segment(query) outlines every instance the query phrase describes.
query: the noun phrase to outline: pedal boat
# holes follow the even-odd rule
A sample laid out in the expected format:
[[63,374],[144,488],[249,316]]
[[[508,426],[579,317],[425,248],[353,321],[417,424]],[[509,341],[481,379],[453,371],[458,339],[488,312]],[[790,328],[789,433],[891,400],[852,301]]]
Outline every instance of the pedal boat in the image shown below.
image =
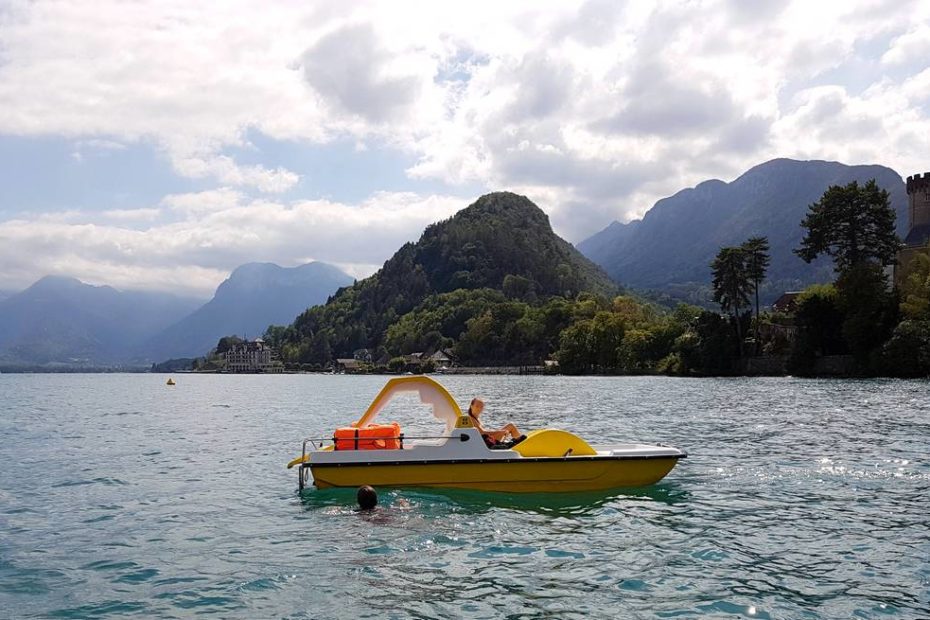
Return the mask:
[[[287,465],[288,469],[297,467],[300,490],[306,486],[309,471],[317,488],[370,486],[379,487],[438,487],[510,492],[578,492],[651,485],[666,476],[686,453],[676,448],[659,445],[623,444],[592,446],[571,432],[555,429],[540,429],[527,433],[526,438],[510,448],[489,448],[472,422],[442,385],[427,376],[410,376],[390,379],[359,420],[349,427],[337,430],[332,438],[304,439],[302,454]],[[395,396],[407,392],[418,392],[420,402],[431,406],[433,416],[445,424],[445,431],[436,437],[404,437],[398,425],[375,425],[374,420]]]

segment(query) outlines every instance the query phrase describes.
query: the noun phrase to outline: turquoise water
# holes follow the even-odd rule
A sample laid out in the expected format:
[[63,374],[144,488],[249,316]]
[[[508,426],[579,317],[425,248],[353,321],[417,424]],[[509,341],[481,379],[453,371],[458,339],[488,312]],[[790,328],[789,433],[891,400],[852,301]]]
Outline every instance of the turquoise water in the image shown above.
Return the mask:
[[161,375],[0,375],[0,616],[74,618],[219,616],[249,618],[392,617],[567,618],[584,617],[911,618],[930,615],[930,385],[926,382],[637,378],[449,377],[443,380],[460,401],[484,395],[488,420],[526,427],[561,426],[589,438],[669,443],[691,454],[661,483],[650,488],[580,496],[510,496],[497,494],[382,490],[380,507],[372,514],[354,512],[352,492],[311,490],[298,495],[295,473],[284,468],[307,435],[325,434],[356,417],[385,381],[383,377],[305,376],[179,376],[171,389]]

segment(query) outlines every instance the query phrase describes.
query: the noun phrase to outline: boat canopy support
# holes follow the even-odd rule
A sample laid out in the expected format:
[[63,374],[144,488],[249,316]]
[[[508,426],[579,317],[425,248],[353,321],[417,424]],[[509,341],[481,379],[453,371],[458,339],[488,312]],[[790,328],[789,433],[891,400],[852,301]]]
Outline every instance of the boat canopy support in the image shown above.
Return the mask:
[[357,428],[361,428],[371,423],[386,406],[396,394],[407,392],[417,392],[421,403],[431,405],[433,416],[446,424],[446,432],[450,433],[455,427],[456,421],[462,414],[461,409],[449,392],[438,382],[426,376],[410,376],[408,377],[395,377],[388,381],[359,420],[352,425]]

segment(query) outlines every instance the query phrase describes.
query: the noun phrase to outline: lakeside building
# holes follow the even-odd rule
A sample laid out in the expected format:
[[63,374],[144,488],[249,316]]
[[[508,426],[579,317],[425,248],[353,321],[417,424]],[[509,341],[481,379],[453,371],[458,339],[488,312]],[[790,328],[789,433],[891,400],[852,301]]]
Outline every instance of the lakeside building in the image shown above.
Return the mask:
[[893,277],[895,285],[899,286],[907,275],[909,265],[916,253],[923,251],[927,251],[930,246],[930,171],[923,174],[916,174],[906,179],[906,187],[908,202],[909,226],[904,242],[904,247],[899,251]]
[[456,363],[454,355],[446,349],[438,349],[432,353],[422,352],[416,352],[403,356],[409,367],[419,367],[428,362],[432,362],[437,368],[443,368],[454,367]]
[[353,359],[358,360],[356,361],[367,363],[369,364],[373,362],[371,349],[364,348],[354,350],[353,355]]
[[[416,352],[400,356],[404,363],[403,370],[411,372],[420,372],[426,363],[432,363],[436,369],[446,369],[456,366],[456,360],[453,354],[445,349],[438,349],[432,353],[422,352]],[[388,366],[392,358],[387,353],[377,359],[373,358],[371,351],[367,349],[361,349],[354,351],[352,358],[338,358],[334,360],[334,371],[348,373],[348,374],[370,370],[372,366]]]
[[278,361],[273,348],[267,345],[261,338],[249,341],[236,344],[225,352],[226,370],[231,373],[278,373],[283,371],[283,367]]
[[455,367],[455,356],[450,352],[444,349],[439,349],[425,357],[421,356],[421,360],[426,361],[428,360],[433,362],[438,367]]
[[789,291],[784,293],[773,303],[771,307],[774,312],[776,312],[788,314],[793,313],[797,306],[797,298],[803,291]]
[[340,372],[344,372],[353,373],[361,370],[363,362],[353,357],[354,358],[337,358],[335,361],[335,369]]

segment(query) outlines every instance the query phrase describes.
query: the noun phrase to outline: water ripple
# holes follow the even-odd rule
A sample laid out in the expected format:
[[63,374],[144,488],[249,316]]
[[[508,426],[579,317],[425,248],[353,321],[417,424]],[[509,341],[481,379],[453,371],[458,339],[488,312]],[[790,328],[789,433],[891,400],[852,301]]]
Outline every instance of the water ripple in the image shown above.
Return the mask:
[[513,420],[519,426],[565,426],[587,437],[661,442],[686,448],[691,455],[665,481],[650,488],[577,495],[516,495],[427,490],[383,491],[374,513],[355,512],[352,490],[294,492],[295,476],[283,468],[305,435],[350,421],[384,382],[382,377],[268,376],[189,376],[183,392],[166,390],[157,375],[0,375],[4,411],[0,422],[0,576],[0,609],[14,617],[104,618],[139,617],[426,618],[670,618],[702,616],[736,618],[916,618],[930,610],[930,459],[930,402],[928,382],[629,378],[449,377],[446,382],[460,400],[483,394],[493,421]]

